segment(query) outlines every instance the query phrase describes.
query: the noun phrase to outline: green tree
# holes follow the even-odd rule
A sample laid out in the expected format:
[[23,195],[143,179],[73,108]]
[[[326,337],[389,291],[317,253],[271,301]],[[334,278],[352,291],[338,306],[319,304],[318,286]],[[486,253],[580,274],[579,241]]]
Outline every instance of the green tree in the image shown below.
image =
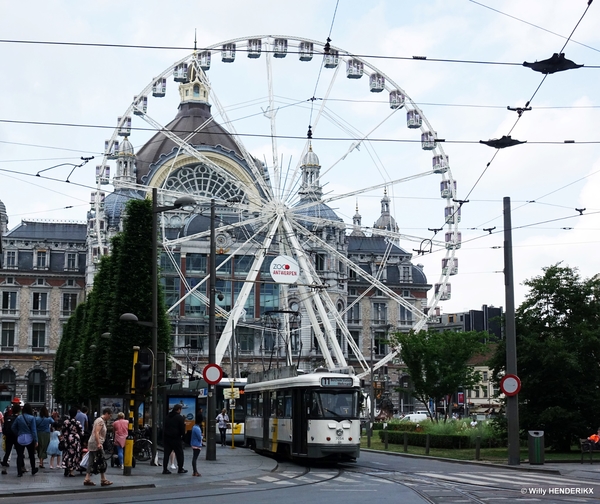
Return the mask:
[[[579,437],[586,437],[597,430],[600,420],[599,388],[600,384],[600,278],[582,279],[577,269],[563,266],[559,263],[543,269],[543,274],[523,282],[530,289],[525,300],[516,311],[517,369],[522,385],[519,395],[519,413],[520,427],[524,430],[544,430],[547,444],[557,451],[569,451],[571,444]],[[499,379],[505,370],[505,341],[498,346],[493,362],[495,380]]]
[[441,399],[456,392],[460,387],[469,388],[480,382],[480,374],[467,364],[472,357],[481,354],[484,348],[481,342],[484,338],[483,333],[446,331],[442,332],[432,330],[424,331],[392,334],[390,340],[401,347],[400,354],[413,383],[413,396],[426,405],[432,420],[434,412],[430,411],[428,406],[429,398],[433,398],[436,404]]
[[[127,392],[127,384],[131,377],[132,366],[133,346],[151,347],[151,328],[128,322],[123,322],[118,318],[124,313],[134,313],[140,321],[152,321],[152,286],[156,279],[152,278],[152,261],[157,261],[158,257],[152,257],[152,209],[150,200],[132,200],[127,203],[123,231],[118,240],[118,246],[113,247],[111,277],[114,287],[111,305],[109,350],[110,362],[108,369],[108,381],[117,395]],[[158,350],[168,352],[171,346],[170,325],[166,312],[162,288],[159,284],[158,307]]]

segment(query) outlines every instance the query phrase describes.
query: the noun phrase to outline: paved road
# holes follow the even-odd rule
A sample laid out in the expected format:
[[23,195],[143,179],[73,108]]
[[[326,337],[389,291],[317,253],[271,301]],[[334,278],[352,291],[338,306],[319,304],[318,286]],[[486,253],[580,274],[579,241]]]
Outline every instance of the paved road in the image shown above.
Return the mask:
[[[134,468],[131,476],[124,476],[116,469],[109,468],[107,475],[114,484],[108,488],[83,486],[83,475],[66,479],[60,470],[45,469],[33,477],[29,474],[17,479],[15,466],[9,468],[9,474],[0,478],[0,495],[10,498],[12,503],[30,503],[43,495],[45,503],[79,501],[108,503],[169,501],[173,504],[183,504],[226,494],[234,498],[243,498],[245,504],[279,502],[284,494],[286,504],[329,501],[362,504],[375,499],[388,502],[391,494],[395,501],[410,504],[466,502],[488,502],[499,499],[509,502],[541,502],[548,504],[577,498],[579,502],[593,502],[600,494],[600,464],[549,464],[542,467],[524,465],[514,469],[488,464],[464,463],[363,451],[357,464],[323,465],[300,465],[260,456],[244,448],[217,448],[217,462],[208,462],[201,457],[199,467],[202,477],[196,479],[189,474],[161,475],[161,469],[145,463]],[[557,488],[578,489],[595,493],[561,495],[550,492]],[[189,469],[191,450],[187,449],[185,453]],[[99,475],[93,480],[99,483]]]

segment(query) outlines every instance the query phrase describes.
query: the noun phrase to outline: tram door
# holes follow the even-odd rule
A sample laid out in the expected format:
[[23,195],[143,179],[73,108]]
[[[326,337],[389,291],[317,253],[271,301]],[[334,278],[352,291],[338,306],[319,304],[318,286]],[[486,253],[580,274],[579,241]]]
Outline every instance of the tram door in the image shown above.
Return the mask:
[[300,389],[293,389],[293,434],[292,453],[298,455],[308,455],[307,440],[308,423],[307,416],[308,398],[310,397],[310,393]]

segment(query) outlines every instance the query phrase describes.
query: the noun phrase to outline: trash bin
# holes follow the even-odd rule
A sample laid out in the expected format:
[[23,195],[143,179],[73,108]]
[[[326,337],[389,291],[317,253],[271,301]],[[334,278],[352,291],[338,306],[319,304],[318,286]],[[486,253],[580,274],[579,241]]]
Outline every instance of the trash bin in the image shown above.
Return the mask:
[[528,431],[528,443],[529,461],[530,465],[544,465],[544,431]]

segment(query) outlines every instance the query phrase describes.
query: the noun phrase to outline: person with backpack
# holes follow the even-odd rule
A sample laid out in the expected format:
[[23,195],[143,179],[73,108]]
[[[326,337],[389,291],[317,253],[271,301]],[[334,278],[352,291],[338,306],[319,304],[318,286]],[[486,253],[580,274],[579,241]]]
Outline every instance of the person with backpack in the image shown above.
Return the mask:
[[23,413],[12,423],[12,430],[16,438],[17,462],[18,477],[22,477],[25,465],[24,460],[24,456],[25,448],[27,448],[31,466],[31,472],[33,477],[39,470],[35,464],[35,455],[38,442],[36,423],[33,413],[33,409],[30,403],[26,403],[23,407]]
[[12,403],[12,408],[8,409],[4,418],[4,425],[3,432],[5,440],[5,454],[0,464],[2,467],[2,474],[7,475],[7,469],[9,466],[9,460],[13,447],[16,443],[16,437],[13,432],[12,427],[21,410],[20,404],[16,403]]

